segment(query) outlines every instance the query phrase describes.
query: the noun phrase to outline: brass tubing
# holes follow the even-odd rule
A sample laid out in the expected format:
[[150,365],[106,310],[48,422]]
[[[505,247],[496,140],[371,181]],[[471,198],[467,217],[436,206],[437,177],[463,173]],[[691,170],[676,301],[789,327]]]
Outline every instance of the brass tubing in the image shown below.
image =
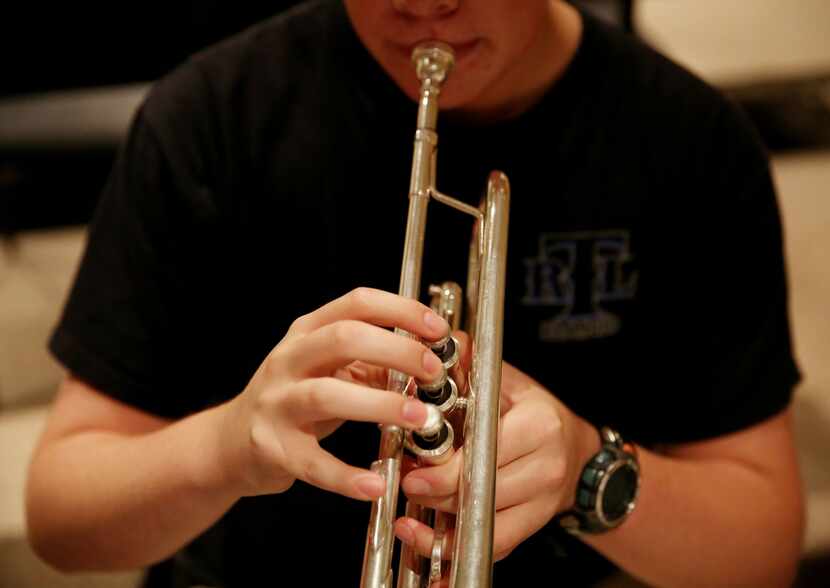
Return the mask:
[[459,510],[456,522],[455,546],[450,581],[450,588],[489,587],[492,583],[493,547],[493,530],[495,510],[495,484],[502,360],[503,324],[510,189],[506,176],[499,172],[492,172],[489,177],[487,192],[483,206],[484,218],[477,232],[482,237],[483,249],[479,258],[477,253],[471,254],[471,264],[479,269],[473,364],[470,376],[464,446],[464,464],[459,487]]
[[[424,466],[444,462],[461,443],[453,444],[454,436],[463,437],[464,463],[459,486],[459,511],[456,518],[455,547],[449,574],[451,588],[488,587],[492,585],[494,505],[499,412],[507,240],[510,191],[508,180],[501,172],[492,172],[488,178],[487,191],[478,209],[435,190],[438,135],[436,129],[440,88],[453,64],[452,48],[436,42],[418,46],[412,55],[421,84],[409,195],[409,210],[398,294],[415,299],[419,295],[428,202],[431,198],[474,217],[467,281],[467,329],[473,340],[473,364],[469,379],[458,368],[457,341],[448,337],[430,345],[444,357],[446,374],[458,388],[447,395],[444,380],[421,384],[432,416],[430,426],[416,432],[419,446],[413,446],[413,436],[394,426],[382,426],[379,458],[371,468],[385,479],[386,493],[372,504],[361,581],[362,588],[392,588],[394,580],[392,571],[393,531],[404,445],[414,452]],[[443,542],[440,538],[453,516],[408,503],[407,514],[437,528],[431,557],[422,558],[409,546],[403,546],[398,588],[424,588],[441,577]],[[431,288],[434,309],[457,329],[461,313],[461,290],[456,284],[448,282]],[[409,375],[391,370],[386,389],[414,397],[418,385]],[[399,335],[413,336],[401,329],[395,329]]]
[[[430,188],[434,186],[437,143],[436,126],[440,85],[452,64],[452,51],[439,46],[419,48],[415,52],[424,51],[419,55],[415,55],[417,72],[422,84],[414,146],[412,170],[410,183],[408,216],[399,288],[399,296],[415,299],[419,296],[423,248]],[[373,503],[365,548],[361,584],[362,588],[391,588],[391,564],[394,538],[393,531],[403,446],[403,432],[397,427],[383,425],[377,471],[384,477],[387,489],[384,497]],[[387,389],[403,394],[407,391],[409,377],[392,369],[389,374]],[[405,336],[412,336],[400,328],[395,332]]]

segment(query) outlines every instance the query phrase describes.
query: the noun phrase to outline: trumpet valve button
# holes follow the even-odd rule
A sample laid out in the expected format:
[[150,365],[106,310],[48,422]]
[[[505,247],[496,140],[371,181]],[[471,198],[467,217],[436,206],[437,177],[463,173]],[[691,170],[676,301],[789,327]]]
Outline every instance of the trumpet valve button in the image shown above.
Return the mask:
[[448,377],[440,388],[425,387],[417,387],[417,393],[418,399],[429,405],[442,406],[452,397],[455,395],[454,382]]
[[447,369],[448,369],[457,363],[458,359],[458,341],[453,337],[449,335],[439,340],[428,344],[429,348],[437,355]]
[[427,416],[423,426],[416,430],[415,433],[420,437],[426,439],[433,439],[438,437],[444,427],[444,418],[438,407],[432,404],[426,404]]

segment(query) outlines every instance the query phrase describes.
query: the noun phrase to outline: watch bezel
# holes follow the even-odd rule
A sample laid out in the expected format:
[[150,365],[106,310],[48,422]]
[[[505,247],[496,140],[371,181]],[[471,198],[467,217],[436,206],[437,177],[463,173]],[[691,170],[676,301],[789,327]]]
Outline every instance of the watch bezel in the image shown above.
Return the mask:
[[[615,447],[614,452],[617,459],[604,469],[598,484],[594,504],[593,513],[585,513],[595,515],[601,524],[608,529],[615,528],[625,521],[636,506],[638,496],[640,488],[640,469],[633,455],[625,451]],[[609,519],[603,506],[606,488],[612,477],[625,466],[634,471],[636,483],[624,512],[614,520]]]

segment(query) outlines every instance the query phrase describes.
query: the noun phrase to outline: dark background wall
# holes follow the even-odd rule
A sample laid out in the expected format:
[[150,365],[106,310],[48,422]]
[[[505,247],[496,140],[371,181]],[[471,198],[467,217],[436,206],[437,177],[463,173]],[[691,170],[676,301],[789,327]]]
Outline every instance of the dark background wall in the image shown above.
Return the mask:
[[230,2],[226,0],[181,0],[130,2],[92,0],[88,2],[45,2],[33,0],[25,4],[11,0],[0,9],[0,54],[3,65],[0,80],[0,97],[48,90],[152,80],[167,72],[194,51],[297,3],[293,0],[272,0],[265,2]]
[[[0,116],[20,116],[20,112],[8,107],[20,97],[36,100],[40,93],[58,90],[99,87],[155,80],[179,64],[191,53],[296,4],[298,0],[272,0],[268,2],[232,2],[228,0],[185,0],[130,2],[91,0],[87,2],[46,2],[31,0],[27,3],[0,3],[0,107],[6,99],[6,108],[0,108]],[[0,136],[0,235],[26,230],[84,223],[90,218],[101,189],[112,164],[116,143],[85,145],[82,141],[21,144]],[[61,120],[53,120],[56,128],[63,126]]]
[[[7,0],[0,10],[0,60],[3,65],[0,80],[0,97],[59,89],[153,80],[167,72],[195,51],[247,27],[251,24],[297,4],[300,0],[267,0],[263,2],[219,0],[146,0],[142,2],[101,1],[75,2]],[[599,15],[629,27],[632,0],[572,0]]]

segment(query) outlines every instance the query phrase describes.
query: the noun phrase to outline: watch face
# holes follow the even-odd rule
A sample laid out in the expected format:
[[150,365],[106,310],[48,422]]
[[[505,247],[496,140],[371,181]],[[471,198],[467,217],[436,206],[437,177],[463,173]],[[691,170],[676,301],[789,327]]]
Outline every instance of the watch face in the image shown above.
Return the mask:
[[635,468],[630,464],[625,464],[610,473],[603,492],[601,508],[605,518],[609,523],[613,523],[626,515],[636,495],[638,483],[638,474]]

